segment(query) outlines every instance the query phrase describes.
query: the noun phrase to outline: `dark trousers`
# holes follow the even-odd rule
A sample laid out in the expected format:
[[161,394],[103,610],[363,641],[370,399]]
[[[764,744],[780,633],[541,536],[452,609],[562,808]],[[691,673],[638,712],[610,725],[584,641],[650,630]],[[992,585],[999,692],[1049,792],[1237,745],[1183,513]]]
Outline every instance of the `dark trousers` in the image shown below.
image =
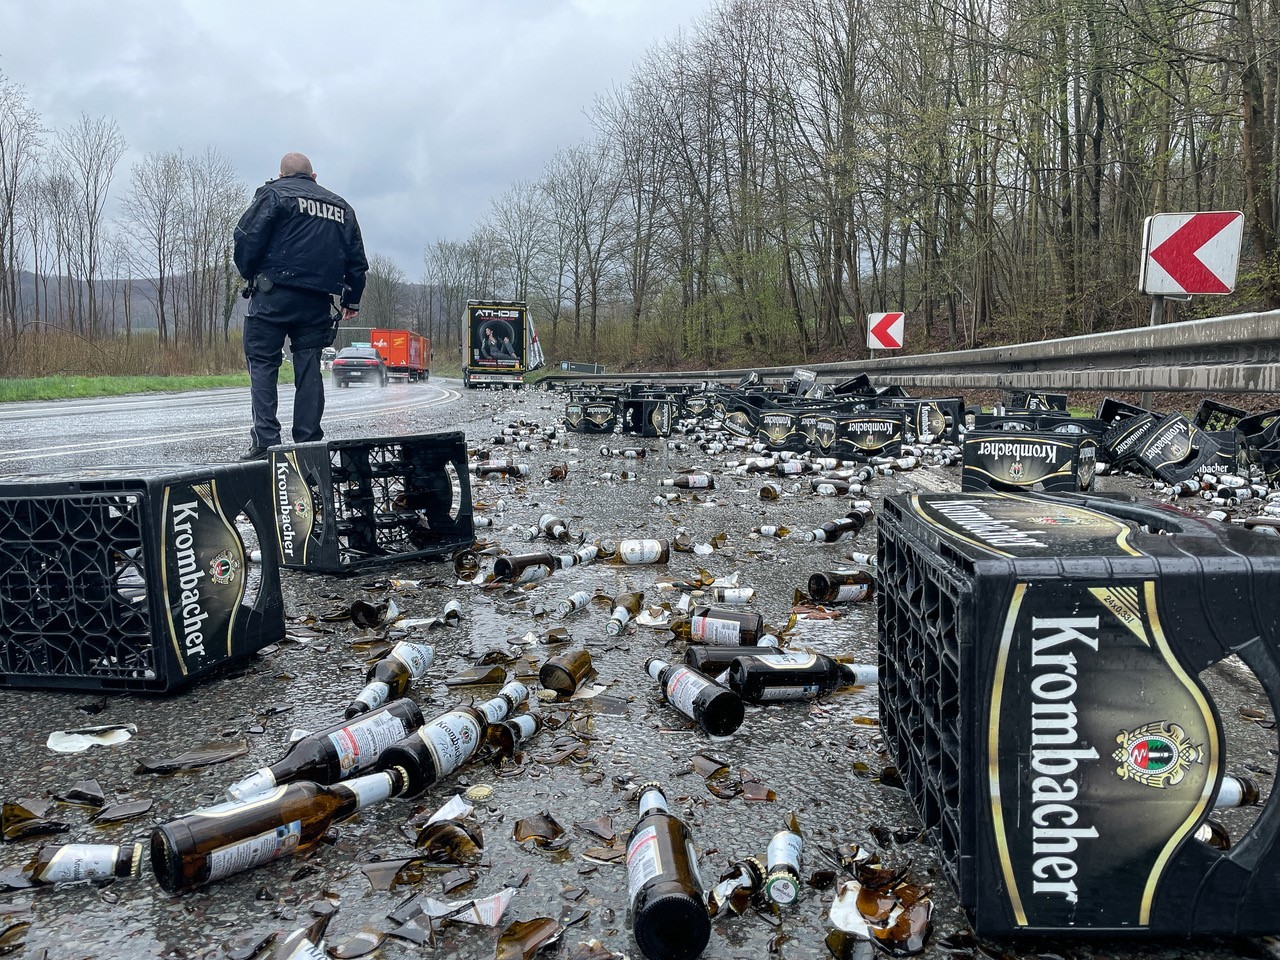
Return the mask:
[[331,321],[330,317],[331,297],[327,294],[276,285],[270,293],[254,293],[245,320],[243,346],[251,382],[252,418],[251,440],[254,447],[267,447],[281,443],[281,427],[277,417],[278,399],[277,385],[285,337],[289,338],[293,355],[295,396],[293,414],[292,438],[296,444],[323,439],[321,424],[325,403],[320,353],[330,342]]

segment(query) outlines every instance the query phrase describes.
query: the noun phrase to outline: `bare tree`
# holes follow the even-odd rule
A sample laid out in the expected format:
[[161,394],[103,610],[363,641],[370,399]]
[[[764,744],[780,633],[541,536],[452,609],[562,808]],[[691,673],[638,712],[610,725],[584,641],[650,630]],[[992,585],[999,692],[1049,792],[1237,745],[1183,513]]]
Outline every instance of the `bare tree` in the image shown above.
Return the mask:
[[361,316],[370,326],[387,328],[398,327],[402,317],[407,311],[408,303],[405,273],[390,256],[374,252],[370,257],[365,289],[361,301]]
[[178,222],[180,218],[184,159],[180,151],[148,154],[132,167],[129,186],[122,198],[122,218],[125,228],[134,239],[141,266],[154,294],[159,340],[163,345],[168,338],[167,285],[175,268],[180,238]]
[[512,283],[511,297],[519,301],[528,301],[532,266],[545,247],[546,211],[546,197],[536,184],[525,180],[515,182],[502,196],[491,201],[491,209],[488,219],[488,226],[510,270]]
[[41,148],[41,130],[38,114],[31,108],[26,90],[8,81],[0,72],[0,330],[6,317],[10,333],[16,337],[18,329],[20,259],[18,209],[23,203],[23,192],[30,189],[31,173]]
[[75,270],[87,296],[84,327],[90,336],[97,335],[99,324],[96,284],[105,246],[103,230],[106,205],[115,167],[127,146],[114,120],[82,114],[78,121],[58,134],[57,148],[62,168],[72,187],[77,227],[71,248]]

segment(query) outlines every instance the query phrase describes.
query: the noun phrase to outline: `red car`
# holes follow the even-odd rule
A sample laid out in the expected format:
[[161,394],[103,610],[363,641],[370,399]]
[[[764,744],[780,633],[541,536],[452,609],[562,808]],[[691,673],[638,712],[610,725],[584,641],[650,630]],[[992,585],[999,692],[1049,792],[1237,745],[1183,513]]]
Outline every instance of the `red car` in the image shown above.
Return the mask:
[[362,382],[375,383],[381,387],[387,387],[389,376],[385,362],[380,353],[374,347],[346,347],[341,350],[333,360],[331,369],[334,384],[339,387],[347,387],[353,382]]

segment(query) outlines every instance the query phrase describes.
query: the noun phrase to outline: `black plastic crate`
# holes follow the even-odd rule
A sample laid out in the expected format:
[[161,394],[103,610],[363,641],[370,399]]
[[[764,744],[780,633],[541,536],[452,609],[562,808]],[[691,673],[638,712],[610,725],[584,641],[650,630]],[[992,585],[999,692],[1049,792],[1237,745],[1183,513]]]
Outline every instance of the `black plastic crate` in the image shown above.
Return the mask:
[[671,431],[673,403],[670,399],[647,397],[622,400],[621,432],[625,434],[644,437],[665,437],[670,435]]
[[[266,463],[197,466],[110,467],[0,478],[0,684],[25,687],[148,692],[171,691],[284,637],[284,623]],[[261,549],[261,563],[250,559],[253,549]]]
[[821,455],[844,460],[859,460],[874,456],[899,456],[905,434],[907,411],[900,409],[868,409],[860,411],[845,413],[808,414],[800,418],[799,429],[807,440],[809,449]]
[[908,431],[918,437],[927,436],[944,439],[950,442],[957,442],[959,437],[958,430],[964,419],[965,409],[963,398],[888,398],[882,393],[880,406],[899,407],[908,411]]
[[318,442],[271,448],[270,463],[279,552],[283,566],[344,574],[390,562],[438,559],[474,542],[472,508],[464,434],[450,433]]
[[566,404],[564,417],[566,429],[573,432],[592,434],[610,434],[615,432],[619,423],[619,400],[612,397],[595,397],[588,399],[574,400]]
[[973,429],[965,435],[963,446],[962,490],[1009,490],[1079,491],[1091,488],[1096,469],[1098,442],[1091,434],[1068,435],[1044,431],[1026,432]]
[[1218,710],[1197,674],[1234,653],[1258,676],[1274,708],[1280,697],[1280,540],[1162,508],[1089,495],[1003,494],[904,495],[888,499],[878,524],[880,666],[879,697],[885,743],[976,932],[983,935],[1123,932],[1196,935],[1275,933],[1280,927],[1280,800],[1270,795],[1250,828],[1227,852],[1193,838],[1209,814],[1228,768]]

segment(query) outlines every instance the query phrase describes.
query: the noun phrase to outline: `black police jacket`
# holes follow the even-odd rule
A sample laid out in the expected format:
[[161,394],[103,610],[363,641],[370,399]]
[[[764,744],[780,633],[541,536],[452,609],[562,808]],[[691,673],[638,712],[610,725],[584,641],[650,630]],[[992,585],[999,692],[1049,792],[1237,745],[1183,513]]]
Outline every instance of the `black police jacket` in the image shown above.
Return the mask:
[[324,188],[304,173],[274,179],[258,189],[234,233],[234,261],[241,275],[251,283],[261,274],[285,286],[341,295],[342,306],[357,308],[362,295],[368,265],[359,228],[353,209],[343,198]]

